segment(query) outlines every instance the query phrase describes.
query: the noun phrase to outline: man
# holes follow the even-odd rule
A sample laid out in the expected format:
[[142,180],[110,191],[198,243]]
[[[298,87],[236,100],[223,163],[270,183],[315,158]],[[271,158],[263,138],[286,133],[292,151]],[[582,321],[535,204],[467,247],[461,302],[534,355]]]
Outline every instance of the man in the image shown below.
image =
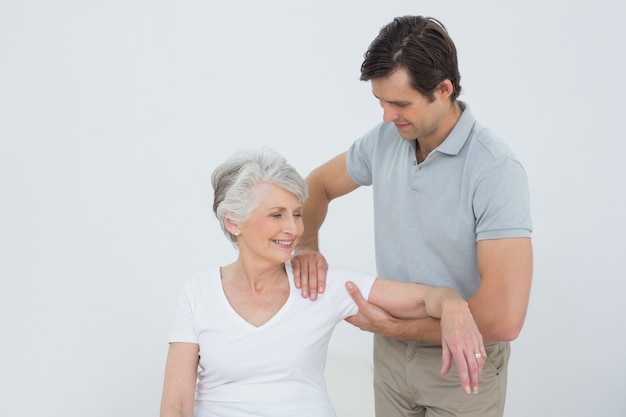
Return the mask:
[[[374,374],[376,413],[379,417],[408,416],[503,416],[510,342],[517,337],[525,319],[532,277],[531,223],[527,180],[523,167],[506,145],[476,121],[465,103],[456,100],[461,90],[455,45],[439,20],[417,16],[403,16],[384,26],[367,51],[361,69],[361,80],[371,82],[372,91],[383,109],[383,121],[341,154],[311,172],[307,179],[310,195],[304,207],[305,233],[292,261],[296,282],[302,285],[304,295],[315,299],[324,289],[326,263],[318,248],[317,236],[331,200],[365,185],[373,185],[377,275],[432,285],[452,287],[465,297],[487,345],[487,361],[483,369],[477,395],[468,395],[458,388],[455,370],[441,376],[441,333],[437,319],[399,320],[365,301],[354,288],[350,292],[359,307],[359,314],[349,321],[362,329],[374,332]],[[477,362],[486,359],[476,352]]]

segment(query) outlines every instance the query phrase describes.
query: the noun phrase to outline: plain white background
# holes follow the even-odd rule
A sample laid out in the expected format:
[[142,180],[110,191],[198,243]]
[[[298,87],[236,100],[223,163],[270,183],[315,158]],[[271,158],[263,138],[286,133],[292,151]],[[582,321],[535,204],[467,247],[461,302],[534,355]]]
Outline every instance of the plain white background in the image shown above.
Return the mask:
[[[464,99],[479,120],[505,139],[523,161],[530,180],[534,222],[535,272],[530,306],[524,331],[513,344],[506,416],[624,416],[626,372],[624,322],[625,175],[623,134],[626,16],[619,1],[440,2],[436,1],[190,1],[134,0],[84,1],[2,0],[0,9],[0,407],[4,416],[157,416],[170,320],[180,285],[192,274],[233,259],[236,253],[220,232],[211,211],[210,173],[217,164],[239,148],[269,146],[286,156],[303,174],[346,148],[382,117],[368,84],[358,80],[362,54],[381,26],[400,14],[427,14],[441,19],[458,45]],[[322,248],[332,263],[374,272],[370,189],[362,189],[334,203],[322,234]],[[331,344],[332,352],[370,359],[371,335],[341,324]]]

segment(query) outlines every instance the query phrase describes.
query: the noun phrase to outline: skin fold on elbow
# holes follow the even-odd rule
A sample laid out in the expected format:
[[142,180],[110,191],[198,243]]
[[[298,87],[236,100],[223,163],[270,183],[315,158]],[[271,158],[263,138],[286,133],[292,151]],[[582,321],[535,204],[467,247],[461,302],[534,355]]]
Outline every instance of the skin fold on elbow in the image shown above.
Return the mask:
[[525,317],[499,317],[486,323],[482,323],[479,327],[485,341],[489,342],[502,341],[512,341],[518,338],[522,330]]

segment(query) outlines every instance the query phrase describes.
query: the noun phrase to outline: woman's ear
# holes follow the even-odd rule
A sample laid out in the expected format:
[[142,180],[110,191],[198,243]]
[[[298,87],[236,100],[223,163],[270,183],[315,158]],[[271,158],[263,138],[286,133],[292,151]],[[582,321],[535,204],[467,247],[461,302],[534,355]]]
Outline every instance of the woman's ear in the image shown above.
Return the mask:
[[225,226],[227,231],[232,234],[232,235],[237,236],[240,234],[240,230],[238,225],[231,220],[228,216],[228,214],[225,214],[224,221]]

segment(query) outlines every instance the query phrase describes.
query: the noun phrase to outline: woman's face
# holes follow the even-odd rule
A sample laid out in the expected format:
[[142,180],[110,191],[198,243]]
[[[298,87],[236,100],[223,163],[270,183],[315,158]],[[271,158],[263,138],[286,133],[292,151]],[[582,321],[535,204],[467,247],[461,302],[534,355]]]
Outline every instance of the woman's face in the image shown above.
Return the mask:
[[250,254],[261,259],[281,263],[288,261],[291,257],[298,238],[302,235],[304,228],[302,217],[302,206],[295,195],[284,189],[272,184],[259,184],[252,190],[258,204],[251,214],[239,227],[238,246],[241,254]]

